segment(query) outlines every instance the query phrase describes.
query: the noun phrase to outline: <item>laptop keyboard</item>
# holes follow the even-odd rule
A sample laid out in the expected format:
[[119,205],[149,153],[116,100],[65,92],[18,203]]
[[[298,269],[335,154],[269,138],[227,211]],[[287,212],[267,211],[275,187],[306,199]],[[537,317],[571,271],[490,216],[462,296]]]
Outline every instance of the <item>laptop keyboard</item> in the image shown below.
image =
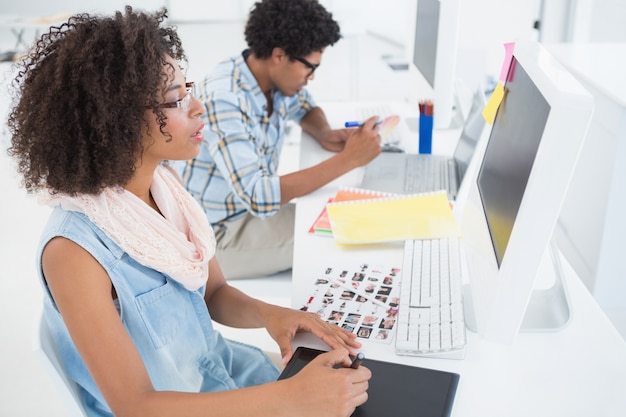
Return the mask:
[[403,269],[397,327],[396,353],[403,355],[426,356],[463,359],[466,341],[465,322],[462,298],[460,243],[457,237],[423,240],[409,240],[405,242]]
[[449,177],[448,160],[440,158],[429,157],[425,158],[407,158],[406,163],[406,171],[404,189],[404,193],[418,193],[445,190],[449,190]]

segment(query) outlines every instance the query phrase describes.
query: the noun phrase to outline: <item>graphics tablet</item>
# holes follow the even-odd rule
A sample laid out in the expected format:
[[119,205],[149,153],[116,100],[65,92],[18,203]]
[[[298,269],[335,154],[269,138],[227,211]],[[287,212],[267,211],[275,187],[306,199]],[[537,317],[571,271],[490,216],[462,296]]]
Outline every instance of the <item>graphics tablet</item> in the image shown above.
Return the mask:
[[[372,371],[372,377],[369,382],[368,401],[356,409],[351,417],[379,417],[383,416],[400,417],[442,417],[450,415],[459,379],[459,374],[442,371],[386,362],[365,358],[362,364]],[[303,347],[298,347],[293,356],[279,377],[279,380],[288,378],[296,374],[313,359],[324,351]]]

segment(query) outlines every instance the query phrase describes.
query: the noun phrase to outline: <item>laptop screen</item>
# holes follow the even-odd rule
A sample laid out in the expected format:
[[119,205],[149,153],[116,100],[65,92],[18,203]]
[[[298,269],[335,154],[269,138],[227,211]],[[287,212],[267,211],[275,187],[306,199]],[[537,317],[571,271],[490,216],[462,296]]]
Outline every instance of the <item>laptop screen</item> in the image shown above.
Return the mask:
[[458,179],[462,180],[464,177],[483,131],[486,123],[482,116],[482,112],[486,104],[486,99],[484,94],[480,88],[474,94],[472,104],[458,142],[453,155],[457,169]]

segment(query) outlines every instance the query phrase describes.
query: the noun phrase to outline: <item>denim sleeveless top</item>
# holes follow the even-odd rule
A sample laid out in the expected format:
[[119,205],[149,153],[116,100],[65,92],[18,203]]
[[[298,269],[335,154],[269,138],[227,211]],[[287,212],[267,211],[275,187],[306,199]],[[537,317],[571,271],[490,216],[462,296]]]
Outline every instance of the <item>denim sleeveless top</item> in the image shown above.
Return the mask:
[[[258,348],[224,338],[213,328],[211,317],[204,300],[204,286],[196,291],[189,291],[169,276],[137,263],[82,213],[70,211],[57,207],[53,211],[42,236],[38,252],[39,274],[45,290],[44,311],[67,374],[79,385],[85,407],[91,416],[113,416],[72,341],[43,277],[41,258],[44,246],[54,237],[61,236],[71,240],[89,252],[107,272],[117,293],[121,320],[136,346],[148,371],[152,383],[156,390],[166,390],[186,392],[199,392],[222,391],[260,384],[277,380],[279,371],[269,358]],[[80,279],[90,279],[86,276]]]

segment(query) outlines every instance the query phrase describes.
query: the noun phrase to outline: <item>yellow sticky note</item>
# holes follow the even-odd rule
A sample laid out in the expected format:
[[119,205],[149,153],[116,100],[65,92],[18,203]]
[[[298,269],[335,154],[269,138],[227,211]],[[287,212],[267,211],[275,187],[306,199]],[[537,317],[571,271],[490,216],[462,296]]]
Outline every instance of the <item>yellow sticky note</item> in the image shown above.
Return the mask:
[[490,125],[492,124],[500,104],[504,96],[504,92],[505,92],[503,84],[499,81],[491,96],[482,113],[484,120]]

